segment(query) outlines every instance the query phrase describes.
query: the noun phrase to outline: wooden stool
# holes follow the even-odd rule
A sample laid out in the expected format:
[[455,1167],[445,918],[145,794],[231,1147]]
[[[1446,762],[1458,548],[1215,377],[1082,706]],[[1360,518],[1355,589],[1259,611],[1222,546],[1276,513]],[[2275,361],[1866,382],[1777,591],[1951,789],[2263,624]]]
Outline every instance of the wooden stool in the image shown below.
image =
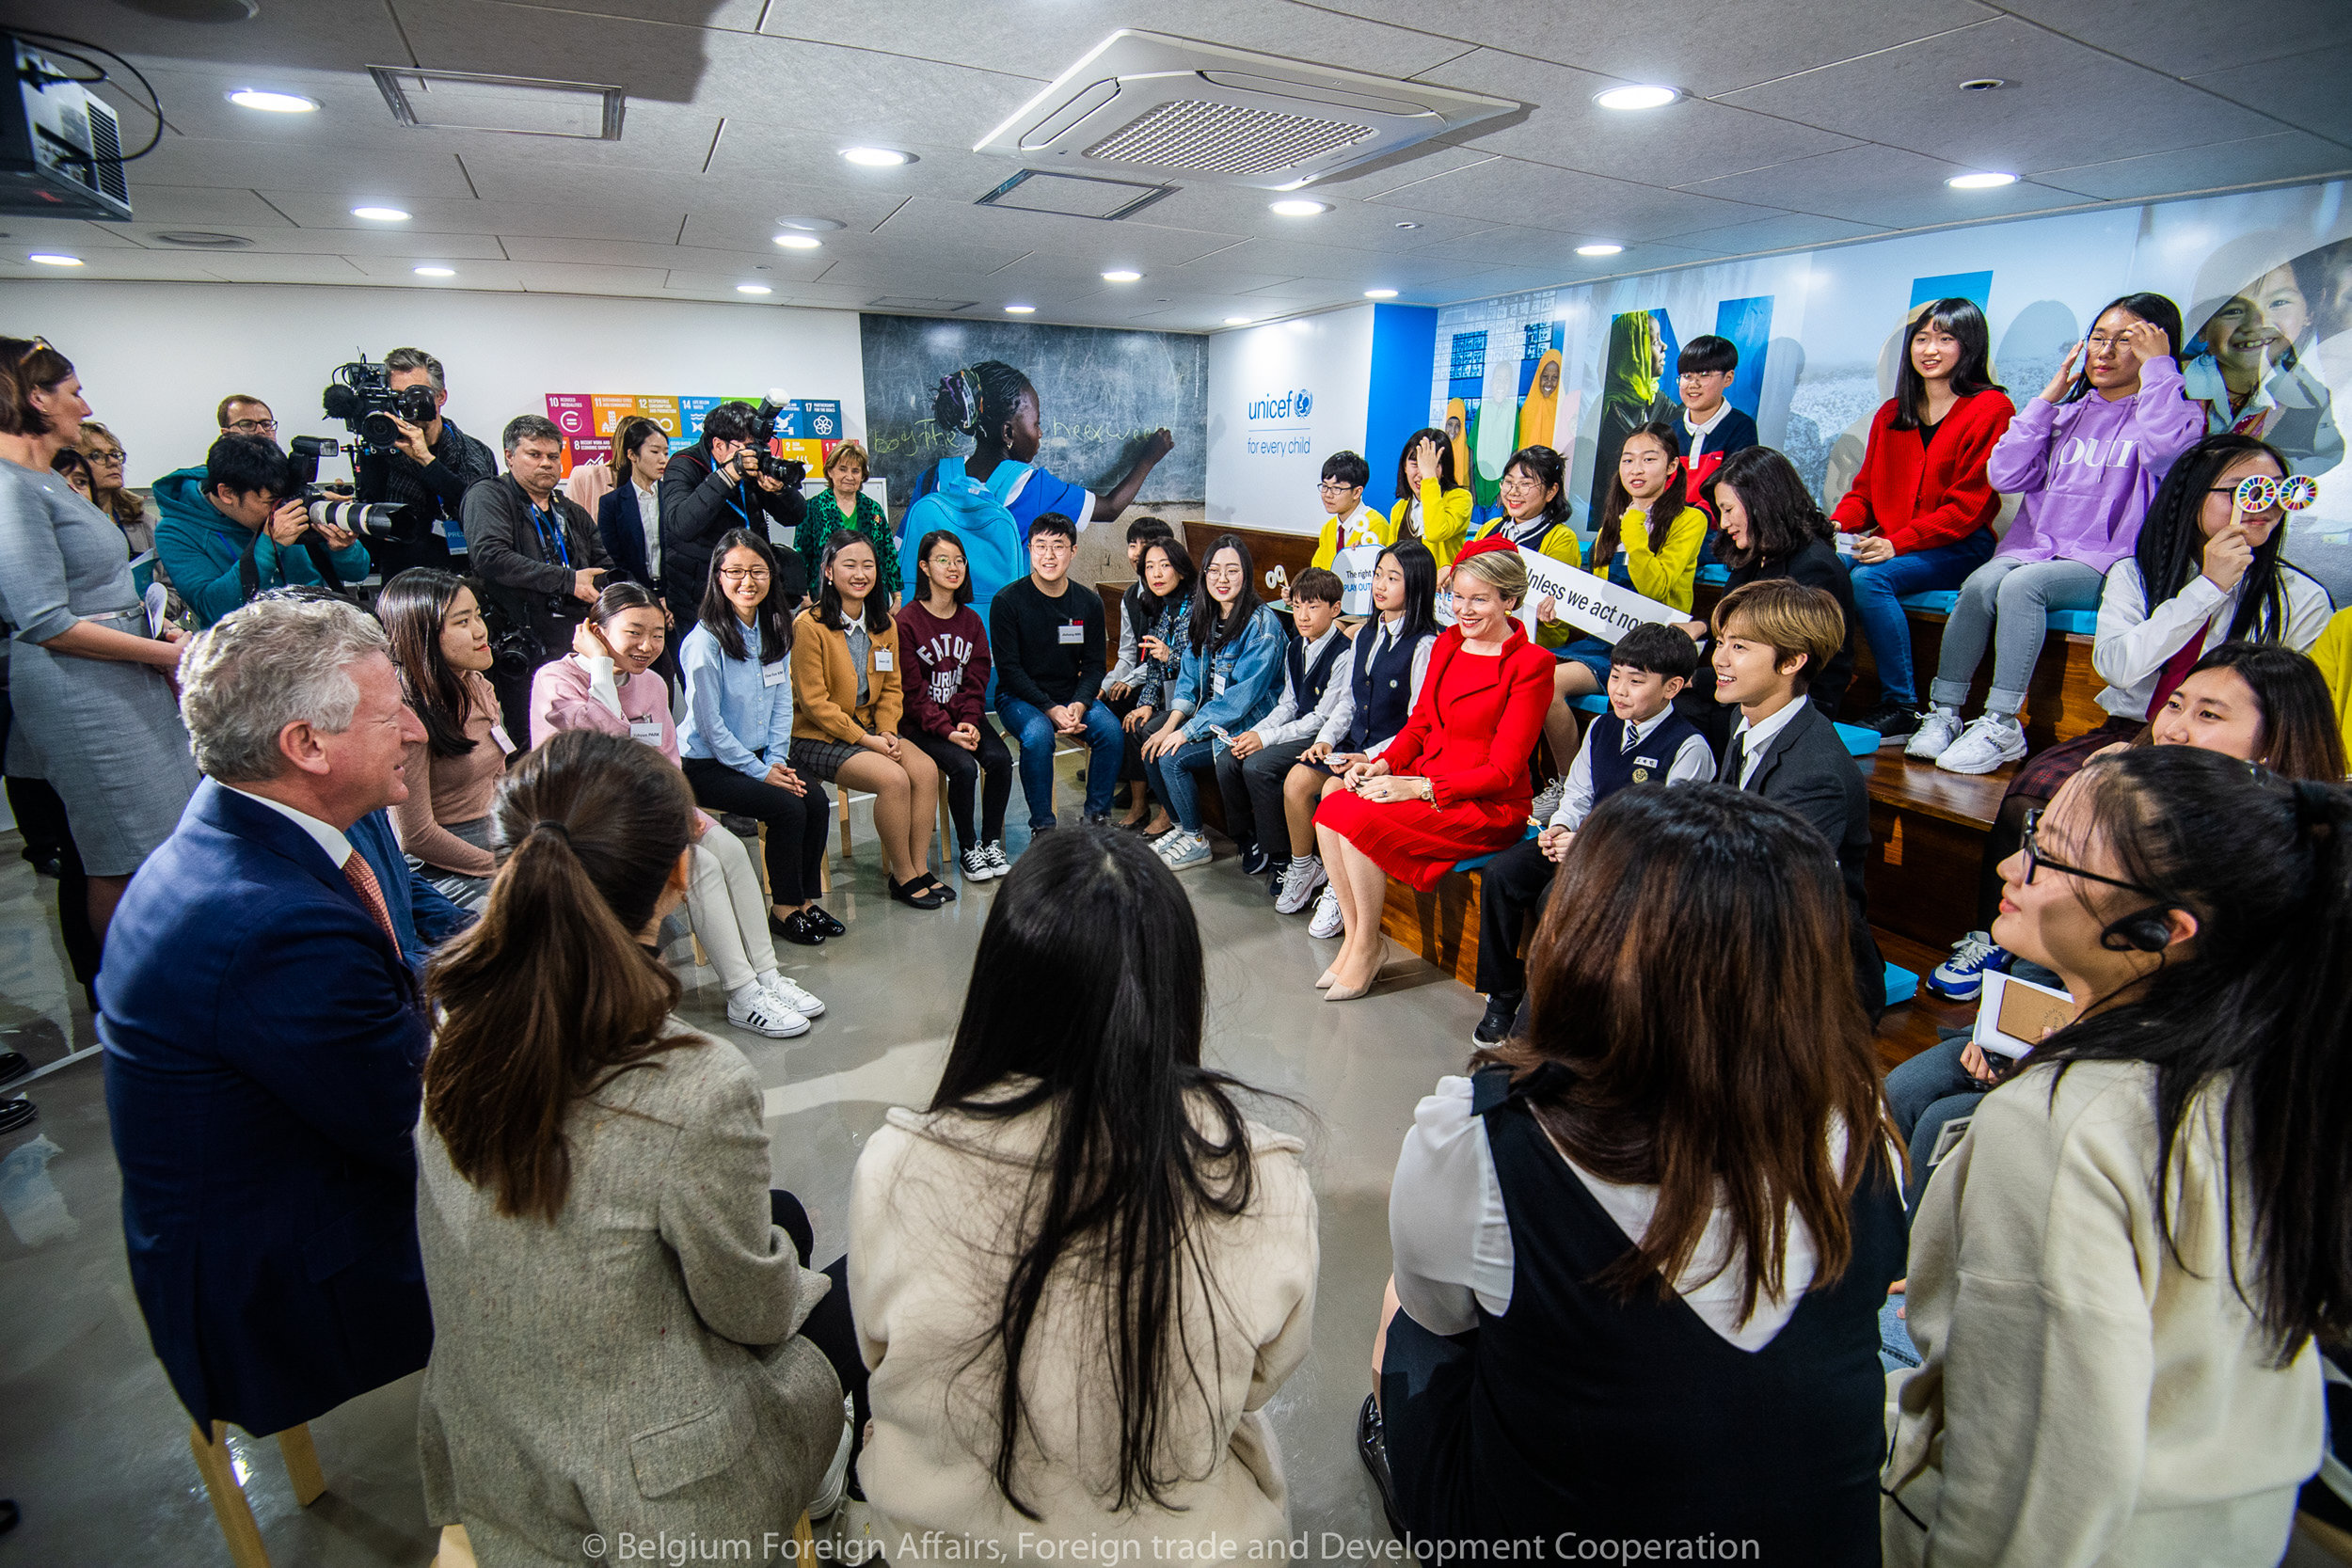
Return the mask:
[[[225,1442],[225,1422],[214,1421],[210,1435],[192,1423],[188,1440],[235,1568],[269,1568],[270,1561]],[[307,1422],[276,1433],[298,1506],[308,1507],[326,1492],[325,1483]]]

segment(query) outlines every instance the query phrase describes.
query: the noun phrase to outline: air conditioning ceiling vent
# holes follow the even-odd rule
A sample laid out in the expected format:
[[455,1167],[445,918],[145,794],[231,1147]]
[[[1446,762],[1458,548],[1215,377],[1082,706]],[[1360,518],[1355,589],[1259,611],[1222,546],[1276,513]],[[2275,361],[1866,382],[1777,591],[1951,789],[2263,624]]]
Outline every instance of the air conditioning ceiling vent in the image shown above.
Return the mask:
[[1143,31],[1123,29],[1113,34],[981,141],[975,150],[1015,157],[1036,168],[1165,181],[1171,176],[1273,189],[1292,189],[1426,140],[1518,109],[1509,101],[1324,67]]

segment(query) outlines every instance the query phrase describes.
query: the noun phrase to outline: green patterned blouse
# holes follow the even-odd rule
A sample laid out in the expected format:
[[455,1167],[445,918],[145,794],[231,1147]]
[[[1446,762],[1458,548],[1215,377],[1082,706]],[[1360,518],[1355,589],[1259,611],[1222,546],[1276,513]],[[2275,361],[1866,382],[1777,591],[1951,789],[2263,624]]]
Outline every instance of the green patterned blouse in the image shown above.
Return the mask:
[[873,545],[877,555],[880,585],[891,595],[904,592],[899,563],[885,515],[872,497],[860,493],[853,519],[845,520],[830,485],[807,500],[803,517],[796,531],[795,547],[805,562],[812,595],[822,581],[820,572],[824,552],[834,534],[846,529],[866,536]]

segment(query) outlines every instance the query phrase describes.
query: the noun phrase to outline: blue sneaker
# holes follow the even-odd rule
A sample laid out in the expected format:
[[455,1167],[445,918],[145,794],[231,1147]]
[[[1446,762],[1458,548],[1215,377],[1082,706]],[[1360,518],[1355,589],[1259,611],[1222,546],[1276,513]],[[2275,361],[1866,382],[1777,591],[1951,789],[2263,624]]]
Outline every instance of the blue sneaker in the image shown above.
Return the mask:
[[1985,931],[1974,931],[1956,943],[1950,957],[1932,971],[1927,981],[1928,988],[1947,999],[1964,1001],[1977,999],[1982,990],[1983,974],[1988,971],[2006,971],[2012,956],[2005,949],[1993,942]]

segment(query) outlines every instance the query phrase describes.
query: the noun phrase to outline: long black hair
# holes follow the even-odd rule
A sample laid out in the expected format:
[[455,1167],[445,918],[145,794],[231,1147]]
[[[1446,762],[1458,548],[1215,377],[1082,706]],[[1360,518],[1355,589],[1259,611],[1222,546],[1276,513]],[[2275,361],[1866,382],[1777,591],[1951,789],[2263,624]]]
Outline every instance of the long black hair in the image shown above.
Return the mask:
[[[1567,521],[1570,510],[1563,455],[1550,446],[1535,445],[1517,451],[1504,464],[1502,471],[1505,476],[1514,467],[1522,469],[1540,485],[1550,487],[1554,493],[1537,517],[1545,531]],[[1506,515],[1502,529],[1507,533],[1518,528],[1534,526],[1513,522]]]
[[1004,428],[1023,395],[1037,397],[1035,387],[1024,372],[1005,362],[988,359],[942,378],[934,394],[933,420],[944,430],[973,436],[978,448],[1001,450],[1005,447]]
[[1726,563],[1739,569],[1788,559],[1813,540],[1828,541],[1832,526],[1790,462],[1776,450],[1759,446],[1742,449],[1730,454],[1707,481],[1709,495],[1725,486],[1737,493],[1750,527],[1750,545],[1744,552],[1734,547],[1726,534],[1718,546]]
[[1437,479],[1441,492],[1462,487],[1456,477],[1452,439],[1444,430],[1434,428],[1423,428],[1406,438],[1398,460],[1395,495],[1400,503],[1418,498],[1418,488],[1407,484],[1406,464],[1420,442],[1426,438],[1436,444],[1438,455]]
[[2217,670],[2233,671],[2253,695],[2261,718],[2259,762],[2284,779],[2344,782],[2349,769],[2334,702],[2323,673],[2310,657],[2282,645],[2227,641],[2202,654],[2188,674]]
[[740,660],[750,657],[735,608],[724,594],[719,574],[726,556],[738,547],[753,550],[768,569],[769,591],[754,615],[760,641],[755,661],[765,665],[788,657],[792,643],[791,625],[778,595],[780,584],[778,560],[768,542],[756,534],[740,529],[728,531],[717,543],[710,557],[707,584],[698,613],[699,624],[714,636],[726,657]]
[[[2153,1172],[2155,1212],[2177,1259],[2170,1196],[2175,1148],[2202,1090],[2220,1092],[2232,1283],[2266,1329],[2281,1367],[2314,1335],[2334,1339],[2352,1330],[2352,1141],[2343,1134],[2352,1108],[2352,795],[2339,784],[2286,780],[2216,752],[2174,746],[2132,748],[2087,765],[2078,782],[2091,821],[2141,896],[2122,895],[2117,903],[2188,912],[2198,923],[2192,942],[2173,944],[2144,982],[2042,1042],[2035,1062],[2137,1061],[2153,1066],[2159,1148]],[[2250,1187],[2252,1281],[2238,1276],[2239,1179]],[[2138,909],[2109,927],[2109,944],[2129,942],[2119,933]]]
[[879,578],[879,554],[869,537],[845,529],[836,532],[827,543],[819,569],[820,588],[813,610],[819,624],[831,630],[847,632],[841,595],[830,578],[830,570],[839,554],[853,545],[863,545],[877,560],[877,581],[864,602],[863,621],[869,635],[879,635],[888,630],[893,623],[888,607],[888,586]]
[[[2096,330],[2096,323],[2110,310],[2120,309],[2160,328],[2167,336],[2171,356],[2177,368],[2183,344],[2183,323],[2179,306],[2166,295],[2153,293],[2137,293],[2116,298],[2104,307],[2092,317],[2091,330]],[[2089,376],[2088,351],[2086,347],[2083,361],[2060,403],[2076,403],[2093,390]]]
[[389,637],[405,701],[427,731],[428,756],[447,758],[470,753],[479,743],[464,734],[470,699],[461,673],[444,658],[439,641],[455,596],[472,586],[454,573],[416,566],[395,575],[381,591],[374,610]]
[[[1620,447],[1640,436],[1654,439],[1662,446],[1670,461],[1669,478],[1659,497],[1646,507],[1645,519],[1648,543],[1653,551],[1663,546],[1676,520],[1690,504],[1687,493],[1688,470],[1679,461],[1682,452],[1680,432],[1674,421],[1653,420],[1640,424],[1628,434]],[[1631,506],[1631,497],[1623,484],[1620,471],[1612,473],[1602,520],[1590,560],[1595,570],[1605,575],[1619,547],[1623,514]]]
[[1016,1237],[988,1253],[1009,1263],[995,1316],[968,1366],[996,1361],[996,1449],[991,1465],[997,1491],[1026,1518],[1041,1517],[1022,1494],[1018,1456],[1028,1421],[1022,1370],[1049,1292],[1080,1291],[1096,1298],[1074,1316],[1093,1322],[1108,1357],[1108,1391],[1119,1412],[1117,1510],[1166,1500],[1180,1478],[1167,1469],[1168,1442],[1189,1425],[1176,1407],[1190,1399],[1215,1409],[1222,1368],[1194,1365],[1183,1323],[1189,1298],[1216,1321],[1222,1291],[1207,1271],[1200,1225],[1246,1212],[1256,1189],[1248,1127],[1234,1101],[1238,1082],[1201,1064],[1206,987],[1200,931],[1188,899],[1162,861],[1135,836],[1083,827],[1041,837],[1016,863],[984,925],[950,1054],[930,1109],[994,1123],[1043,1109],[1051,1116],[1038,1180]]
[[[2201,570],[2207,538],[2200,522],[2207,494],[2227,468],[2251,455],[2267,452],[2282,476],[2289,468],[2279,451],[2252,436],[2225,432],[2208,436],[2175,460],[2153,499],[2135,544],[2134,557],[2141,577],[2144,613],[2179,594]],[[2240,585],[2241,594],[2226,640],[2274,642],[2282,641],[2287,628],[2287,599],[2280,557],[2289,526],[2283,516],[2255,551]]]
[[943,541],[954,544],[966,560],[964,578],[951,595],[955,606],[969,606],[973,599],[968,556],[961,535],[950,530],[933,530],[922,536],[915,558],[917,578],[914,600],[927,603],[935,587],[929,573],[926,562],[933,548]]
[[1432,552],[1417,541],[1402,540],[1382,548],[1380,556],[1395,559],[1405,580],[1405,604],[1398,628],[1398,642],[1408,647],[1422,636],[1436,634],[1435,603],[1437,569]]
[[[1211,546],[1202,562],[1203,571],[1195,594],[1188,632],[1191,647],[1212,655],[1246,632],[1263,601],[1256,590],[1253,558],[1247,545],[1234,533],[1219,536]],[[1238,554],[1243,578],[1241,588],[1228,611],[1214,599],[1206,582],[1206,568],[1217,553],[1230,548]]]
[[1909,431],[1920,428],[1927,405],[1926,381],[1912,363],[1911,351],[1915,340],[1930,324],[1941,328],[1960,342],[1959,363],[1948,382],[1955,398],[1964,399],[1983,390],[2007,390],[1992,379],[1989,326],[1981,309],[1972,300],[1957,297],[1936,300],[1919,313],[1904,332],[1897,379],[1896,410],[1889,428]]

